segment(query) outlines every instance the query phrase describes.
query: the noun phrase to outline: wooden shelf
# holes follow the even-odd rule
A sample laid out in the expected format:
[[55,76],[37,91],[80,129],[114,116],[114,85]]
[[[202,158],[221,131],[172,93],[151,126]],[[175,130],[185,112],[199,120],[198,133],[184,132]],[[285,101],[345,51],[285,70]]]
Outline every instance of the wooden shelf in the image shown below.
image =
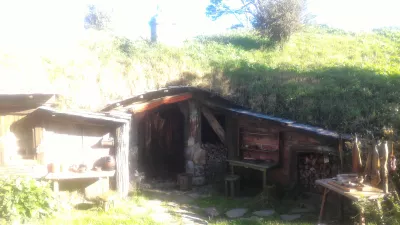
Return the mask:
[[251,151],[262,152],[266,153],[273,152],[278,152],[279,150],[278,149],[272,150],[267,150],[253,149],[240,148],[240,150],[245,151]]

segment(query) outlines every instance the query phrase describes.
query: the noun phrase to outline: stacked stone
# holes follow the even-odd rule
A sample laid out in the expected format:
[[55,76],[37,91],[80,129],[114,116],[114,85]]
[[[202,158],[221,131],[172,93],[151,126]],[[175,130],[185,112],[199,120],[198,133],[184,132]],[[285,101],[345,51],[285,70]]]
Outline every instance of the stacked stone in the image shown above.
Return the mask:
[[186,173],[192,174],[192,184],[196,186],[205,184],[205,172],[204,170],[206,162],[206,152],[205,150],[201,148],[199,144],[195,144],[187,147],[186,152]]

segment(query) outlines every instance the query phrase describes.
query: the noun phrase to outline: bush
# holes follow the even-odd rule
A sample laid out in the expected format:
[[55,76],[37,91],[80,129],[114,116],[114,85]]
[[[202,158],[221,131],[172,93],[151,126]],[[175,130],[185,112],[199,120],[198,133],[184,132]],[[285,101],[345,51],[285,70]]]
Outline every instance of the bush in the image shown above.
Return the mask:
[[258,31],[263,35],[267,35],[271,40],[278,42],[283,41],[287,41],[294,32],[298,31],[301,25],[302,16],[304,8],[304,4],[303,0],[274,0],[266,1],[264,0],[259,2],[258,9],[258,13],[254,17],[253,24],[254,28]]
[[25,221],[31,219],[39,219],[50,216],[54,213],[56,208],[55,199],[47,182],[38,181],[27,177],[9,177],[9,178],[0,178],[0,217],[8,221]]
[[[398,196],[396,192],[393,192],[387,195],[384,199],[378,199],[375,201],[370,200],[366,199],[362,199],[362,200],[354,203],[357,208],[365,210],[364,211],[365,218],[369,224],[389,224],[396,225],[400,224],[400,202]],[[377,206],[377,201],[381,202],[380,203],[382,208],[381,211]]]

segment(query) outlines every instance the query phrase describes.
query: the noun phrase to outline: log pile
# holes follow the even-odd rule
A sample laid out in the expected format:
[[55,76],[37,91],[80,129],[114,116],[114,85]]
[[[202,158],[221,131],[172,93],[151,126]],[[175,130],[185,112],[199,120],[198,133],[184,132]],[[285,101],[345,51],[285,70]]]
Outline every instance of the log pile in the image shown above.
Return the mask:
[[227,152],[227,148],[222,144],[214,144],[206,143],[201,145],[201,148],[205,150],[207,154],[206,155],[205,173],[206,179],[209,183],[214,183],[219,181],[223,178],[226,168]]
[[298,154],[298,181],[302,189],[309,191],[313,191],[317,190],[317,185],[315,184],[315,180],[320,179],[329,178],[337,175],[338,171],[339,163],[335,157],[322,154],[312,153],[305,154]]

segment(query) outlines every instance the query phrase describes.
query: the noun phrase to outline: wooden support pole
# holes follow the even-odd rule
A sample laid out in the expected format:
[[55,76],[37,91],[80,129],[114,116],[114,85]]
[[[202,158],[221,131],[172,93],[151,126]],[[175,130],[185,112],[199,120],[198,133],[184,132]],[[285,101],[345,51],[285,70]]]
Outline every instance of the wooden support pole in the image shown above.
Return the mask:
[[386,194],[387,193],[389,192],[388,187],[388,161],[389,153],[388,146],[388,142],[386,141],[383,145],[381,149],[381,169],[383,185],[383,190]]
[[130,126],[130,121],[128,121],[118,128],[116,134],[117,139],[116,144],[115,159],[116,157],[116,181],[117,191],[121,197],[126,197],[128,196],[130,180],[129,175],[129,148]]
[[340,134],[339,139],[338,148],[340,160],[341,165],[340,170],[341,173],[343,173],[343,141],[341,136]]
[[206,107],[202,107],[201,110],[203,114],[211,126],[212,128],[215,132],[223,144],[225,144],[225,132],[221,125],[220,125],[218,121],[215,117]]
[[136,186],[137,184],[138,186],[138,177],[133,175],[137,175],[139,173],[138,168],[139,147],[139,122],[143,117],[143,115],[137,115],[137,114],[131,117],[130,130],[129,154],[129,168],[130,178]]
[[324,192],[323,194],[321,206],[320,211],[318,222],[320,224],[322,222],[324,211],[326,199],[327,193],[328,195],[329,190],[328,188],[324,188]]

